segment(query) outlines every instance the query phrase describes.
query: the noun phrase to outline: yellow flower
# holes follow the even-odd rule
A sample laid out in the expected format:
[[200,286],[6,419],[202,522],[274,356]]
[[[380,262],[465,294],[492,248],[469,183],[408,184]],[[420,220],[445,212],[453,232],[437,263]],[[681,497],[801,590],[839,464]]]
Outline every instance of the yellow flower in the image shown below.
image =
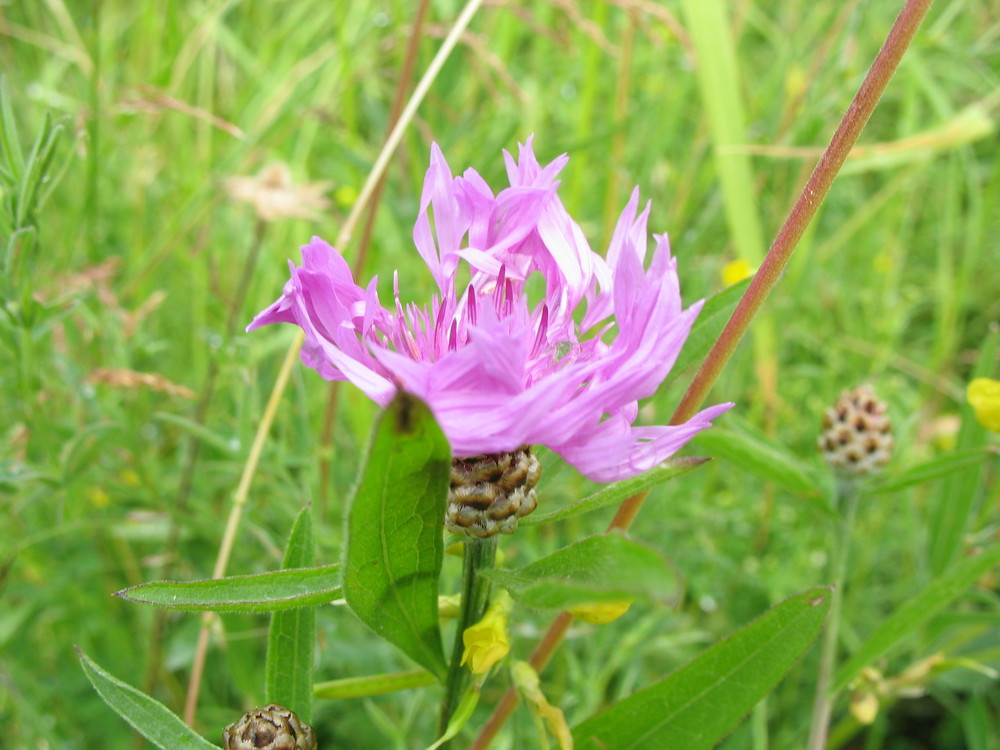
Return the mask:
[[620,618],[630,607],[632,602],[628,600],[620,600],[590,604],[586,604],[570,607],[568,611],[575,617],[588,623],[595,624],[605,624]]
[[561,709],[549,703],[540,688],[540,680],[538,674],[528,662],[516,661],[511,668],[512,677],[516,687],[528,702],[530,709],[548,723],[549,730],[555,735],[561,750],[573,750],[573,737]]
[[507,630],[507,620],[512,601],[506,591],[501,590],[481,620],[463,631],[463,642],[465,647],[460,665],[468,664],[474,674],[484,674],[508,654],[510,646]]
[[721,278],[724,286],[730,286],[739,282],[753,275],[755,271],[746,260],[741,259],[737,259],[726,264],[721,270]]
[[989,378],[976,378],[969,383],[967,390],[967,399],[974,411],[977,420],[984,428],[1000,434],[1000,381]]

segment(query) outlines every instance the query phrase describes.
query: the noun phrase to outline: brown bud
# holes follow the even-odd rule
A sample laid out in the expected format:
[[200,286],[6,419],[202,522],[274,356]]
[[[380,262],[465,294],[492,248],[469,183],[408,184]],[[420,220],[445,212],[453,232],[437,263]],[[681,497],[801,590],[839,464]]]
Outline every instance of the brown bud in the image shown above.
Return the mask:
[[316,750],[317,744],[312,727],[300,721],[295,713],[277,704],[271,704],[245,713],[239,720],[223,729],[223,746],[225,750]]
[[445,525],[450,531],[480,538],[492,536],[498,533],[511,533],[517,528],[519,519],[531,513],[537,506],[537,498],[534,488],[538,481],[541,469],[540,463],[528,447],[513,452],[493,455],[456,458],[453,462]]
[[890,460],[893,447],[891,423],[885,402],[879,400],[870,386],[862,385],[852,391],[842,393],[835,405],[824,413],[823,430],[817,443],[825,460],[839,475],[858,477],[877,472]]

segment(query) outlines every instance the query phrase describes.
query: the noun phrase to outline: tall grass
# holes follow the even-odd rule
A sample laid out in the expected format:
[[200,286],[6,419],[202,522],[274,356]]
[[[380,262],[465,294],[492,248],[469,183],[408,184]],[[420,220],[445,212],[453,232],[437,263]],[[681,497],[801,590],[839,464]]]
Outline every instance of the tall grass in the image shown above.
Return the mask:
[[[32,222],[35,238],[19,245],[34,271],[9,277],[21,312],[44,302],[31,319],[4,318],[0,355],[0,680],[0,747],[126,747],[130,730],[101,704],[74,663],[73,643],[134,684],[155,673],[154,694],[176,709],[183,704],[198,618],[168,616],[155,665],[145,663],[153,614],[109,598],[110,591],[164,575],[187,579],[209,576],[239,474],[292,332],[279,329],[226,337],[226,323],[255,234],[254,212],[227,200],[222,181],[281,159],[298,181],[333,180],[332,208],[317,221],[285,220],[268,225],[257,269],[236,317],[243,322],[278,295],[290,259],[311,234],[336,238],[385,136],[416,3],[233,3],[79,3],[50,0],[0,10],[0,53],[19,141],[9,148],[27,158],[48,112],[62,130]],[[653,202],[650,229],[670,232],[688,302],[720,290],[719,268],[772,236],[816,158],[803,149],[823,147],[898,10],[888,3],[817,4],[789,0],[779,3],[712,3],[715,13],[696,22],[695,3],[488,3],[439,75],[390,167],[367,262],[388,297],[394,267],[415,299],[432,287],[409,240],[430,141],[438,141],[454,170],[473,165],[494,187],[502,182],[500,151],[533,134],[541,159],[570,152],[562,196],[595,245],[608,236],[606,205],[623,203],[633,183]],[[1000,307],[996,243],[1000,197],[995,136],[1000,70],[997,23],[991,2],[938,3],[861,140],[869,149],[850,162],[767,308],[773,338],[736,354],[714,392],[739,404],[730,425],[748,423],[811,463],[820,414],[841,390],[868,379],[891,404],[901,467],[984,437],[948,427]],[[685,601],[671,612],[636,606],[621,629],[576,627],[544,678],[553,703],[572,685],[578,704],[564,705],[571,722],[665,673],[786,595],[823,581],[831,524],[815,504],[720,460],[654,496],[632,532],[670,550],[688,585]],[[995,535],[999,489],[978,471],[873,500],[860,508],[840,641],[848,653],[889,613],[970,544]],[[264,451],[229,568],[235,573],[273,569],[296,511],[317,496],[326,384],[297,367]],[[900,703],[868,730],[867,747],[902,747],[913,710],[935,722],[938,747],[984,747],[997,728],[1000,695],[985,677],[963,670],[931,683],[932,700]],[[212,632],[198,726],[220,727],[261,696],[264,620],[227,614]],[[427,732],[434,699],[414,692],[317,706],[315,723],[332,745],[409,748]],[[939,650],[996,664],[999,602],[992,578],[891,656],[887,675]],[[329,513],[317,532],[320,560],[339,560],[340,499],[348,492],[375,410],[361,395],[344,388],[333,434]],[[768,702],[768,712],[730,738],[728,748],[801,747],[806,735],[816,658],[803,662]],[[325,679],[406,668],[341,612],[320,614],[319,674]],[[607,525],[603,517],[525,532],[505,545],[507,555],[525,560]],[[440,1],[430,9],[416,69],[426,67],[460,4]],[[543,502],[562,502],[584,491],[585,481],[565,470],[543,481]],[[159,374],[159,389],[99,376],[100,368]],[[507,726],[507,747],[533,746],[531,719],[524,715]],[[647,407],[646,416],[669,416],[690,373]],[[200,446],[187,504],[176,502],[191,441]],[[836,709],[834,740],[853,731],[843,702]],[[201,420],[195,399],[214,370],[216,383]],[[773,389],[759,383],[761,356],[773,361]],[[719,44],[732,49],[731,65],[707,65]],[[514,648],[529,649],[537,633],[525,625]],[[995,376],[995,358],[979,366]],[[17,191],[4,179],[4,201]]]

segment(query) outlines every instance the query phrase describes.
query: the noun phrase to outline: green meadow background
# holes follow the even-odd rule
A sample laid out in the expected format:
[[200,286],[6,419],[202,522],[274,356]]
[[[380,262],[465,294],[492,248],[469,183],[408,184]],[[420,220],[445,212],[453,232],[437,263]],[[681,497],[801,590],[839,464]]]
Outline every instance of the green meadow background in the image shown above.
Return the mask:
[[[127,725],[102,703],[80,670],[73,646],[180,713],[201,617],[142,608],[109,596],[127,586],[165,577],[187,580],[210,577],[237,483],[293,329],[279,326],[244,335],[243,327],[278,296],[299,246],[317,234],[333,243],[384,141],[418,2],[153,2],[33,0],[0,4],[0,63],[8,95],[2,177],[5,311],[0,332],[0,748],[140,748]],[[390,165],[360,279],[378,273],[384,301],[398,268],[403,299],[428,300],[433,285],[410,240],[431,142],[438,142],[456,174],[472,166],[498,191],[505,183],[502,154],[530,136],[542,161],[570,153],[559,193],[600,253],[634,185],[651,201],[650,231],[669,233],[687,303],[721,292],[721,269],[738,258],[756,267],[859,84],[900,8],[896,2],[496,0],[483,5],[431,88]],[[963,391],[974,370],[997,377],[995,340],[1000,313],[1000,190],[996,126],[1000,97],[1000,15],[996,1],[936,2],[811,230],[712,395],[738,404],[718,425],[768,441],[809,477],[825,476],[815,448],[822,412],[845,389],[868,381],[889,404],[897,445],[889,475],[954,450],[998,442],[970,419]],[[631,533],[665,550],[685,581],[684,595],[670,610],[639,604],[612,626],[576,625],[542,680],[546,694],[574,723],[671,671],[785,597],[830,580],[827,565],[837,526],[814,495],[730,455],[655,490]],[[341,388],[325,441],[329,387],[313,371],[297,365],[263,452],[228,569],[231,575],[276,569],[295,513],[313,503],[320,562],[339,561],[343,502],[352,485],[376,410],[357,390]],[[945,478],[863,498],[852,548],[841,636],[841,659],[852,653],[884,618],[966,551],[1000,536],[995,461]],[[927,680],[923,697],[885,701],[872,727],[858,727],[842,698],[835,706],[831,748],[1000,748],[1000,689],[986,666],[1000,668],[1000,574],[993,572],[897,646],[878,666],[888,677],[938,652],[969,661]],[[434,738],[435,688],[317,704],[314,724],[325,748],[423,748]],[[222,726],[262,699],[267,618],[226,614],[213,628],[197,728],[217,742]],[[728,741],[727,750],[803,747],[808,730],[818,656],[815,648]],[[329,180],[329,205],[314,218],[259,222],[253,207],[227,196],[226,178],[252,175],[273,162],[286,162],[297,185]],[[318,680],[411,668],[341,607],[319,612]],[[605,527],[612,510],[532,528],[501,541],[504,558],[522,564]],[[429,2],[411,79],[420,77],[462,7],[455,1]],[[546,454],[540,503],[556,506],[587,494],[590,484]],[[58,131],[42,182],[17,183],[10,159],[27,159],[48,118]],[[693,374],[689,367],[641,409],[641,421],[666,420]],[[544,612],[517,611],[513,655],[525,659],[548,621]],[[532,718],[522,709],[495,747],[540,748]],[[492,705],[506,685],[502,674],[488,683],[482,703]],[[357,259],[360,230],[342,252]]]

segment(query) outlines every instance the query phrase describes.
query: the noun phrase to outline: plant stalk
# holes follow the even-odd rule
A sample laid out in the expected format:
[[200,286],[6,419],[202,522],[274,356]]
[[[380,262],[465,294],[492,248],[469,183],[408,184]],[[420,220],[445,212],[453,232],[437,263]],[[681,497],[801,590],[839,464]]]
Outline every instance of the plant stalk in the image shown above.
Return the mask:
[[440,733],[444,733],[454,712],[471,681],[472,671],[461,663],[465,647],[463,636],[466,629],[480,621],[488,608],[491,590],[491,582],[479,575],[480,571],[494,568],[497,545],[497,535],[484,538],[466,538],[463,547],[464,552],[460,610],[457,620],[453,646],[441,712]]
[[857,509],[859,493],[855,482],[845,481],[837,483],[838,505],[843,506],[843,516],[834,548],[834,556],[830,563],[834,589],[826,627],[823,638],[816,692],[812,716],[808,750],[823,750],[826,744],[834,697],[830,690],[830,684],[835,666],[844,586]]

